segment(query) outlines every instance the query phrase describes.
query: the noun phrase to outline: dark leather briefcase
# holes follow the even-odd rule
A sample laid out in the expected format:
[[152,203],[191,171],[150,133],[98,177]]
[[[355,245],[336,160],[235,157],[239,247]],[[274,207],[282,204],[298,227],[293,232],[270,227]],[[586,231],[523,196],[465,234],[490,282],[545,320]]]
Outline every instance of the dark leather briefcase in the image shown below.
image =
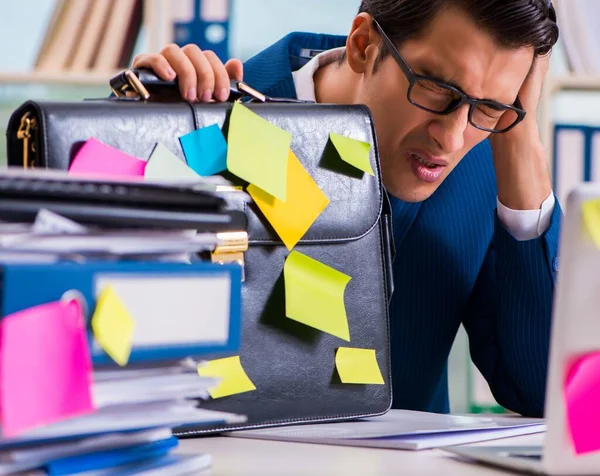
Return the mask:
[[[329,105],[298,103],[268,99],[239,82],[234,99],[249,92],[256,99],[243,103],[251,110],[292,135],[291,149],[330,201],[328,205],[294,249],[352,277],[345,290],[344,299],[351,338],[349,342],[286,317],[283,267],[289,252],[256,205],[239,203],[248,220],[248,250],[244,253],[243,322],[240,360],[257,390],[199,403],[208,409],[245,414],[249,419],[242,425],[207,429],[182,428],[177,431],[182,437],[219,431],[278,425],[342,420],[384,414],[391,406],[391,389],[388,305],[392,289],[391,265],[393,249],[390,208],[381,180],[374,127],[369,110],[361,105]],[[226,137],[231,103],[198,104],[147,100],[145,93],[136,99],[122,96],[132,73],[128,72],[122,84],[112,85],[117,97],[71,102],[26,102],[12,114],[7,132],[9,166],[66,169],[81,145],[91,137],[139,158],[148,158],[157,142],[162,143],[185,160],[178,138],[196,129],[218,123]],[[384,385],[342,383],[336,368],[336,350],[341,347],[374,349]],[[370,160],[375,176],[342,169],[345,163],[333,160],[336,151],[329,138],[330,131],[371,143]],[[242,186],[246,183],[228,176]]]

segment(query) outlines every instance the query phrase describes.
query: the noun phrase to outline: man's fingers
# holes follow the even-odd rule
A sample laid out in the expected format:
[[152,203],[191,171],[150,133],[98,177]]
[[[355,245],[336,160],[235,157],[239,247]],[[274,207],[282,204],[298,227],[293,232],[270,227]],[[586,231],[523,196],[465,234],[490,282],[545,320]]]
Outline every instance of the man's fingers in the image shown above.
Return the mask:
[[204,54],[212,69],[214,76],[214,98],[219,101],[225,101],[229,98],[230,88],[229,76],[224,65],[215,53],[211,51],[205,51]]
[[135,57],[132,63],[132,67],[137,69],[144,68],[152,69],[159,78],[169,81],[170,80],[174,80],[176,75],[166,58],[162,55],[139,54]]
[[215,79],[213,69],[211,65],[206,57],[204,52],[196,45],[192,44],[188,44],[182,48],[182,50],[192,63],[196,73],[197,85],[197,95],[198,99],[204,102],[208,102],[212,99],[215,85]]
[[225,63],[225,68],[228,74],[229,78],[239,81],[243,81],[243,65],[241,61],[237,59],[231,59]]
[[183,97],[190,101],[194,101],[198,98],[197,89],[197,79],[195,66],[187,55],[176,45],[168,45],[161,53],[174,70],[178,78],[179,87],[182,97]]

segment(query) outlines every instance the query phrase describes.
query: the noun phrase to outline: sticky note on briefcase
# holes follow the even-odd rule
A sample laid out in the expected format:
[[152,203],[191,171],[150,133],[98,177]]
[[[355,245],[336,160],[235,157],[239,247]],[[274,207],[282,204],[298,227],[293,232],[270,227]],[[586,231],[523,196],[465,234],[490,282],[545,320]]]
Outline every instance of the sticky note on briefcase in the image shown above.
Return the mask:
[[216,386],[208,389],[211,398],[215,399],[247,392],[255,390],[255,386],[248,376],[243,367],[239,356],[225,358],[215,360],[202,364],[198,364],[198,375],[204,377],[213,377],[221,379],[220,383]]
[[351,277],[297,251],[293,251],[288,257],[284,265],[285,296],[287,317],[319,330],[326,332],[347,341],[351,341],[344,299],[345,288],[351,279]]
[[376,358],[375,349],[364,349],[341,347],[336,351],[336,367],[342,383],[351,384],[385,384]]
[[290,251],[304,235],[328,204],[329,200],[302,165],[291,149],[288,156],[287,197],[285,203],[279,200],[253,185],[249,186],[247,190],[259,208]]
[[163,143],[157,143],[146,165],[144,177],[147,180],[171,180],[200,178],[186,163],[181,160],[170,150]]
[[332,132],[330,135],[330,139],[338,152],[342,160],[362,171],[372,176],[375,176],[370,161],[370,156],[371,144],[344,136]]
[[140,159],[127,154],[116,148],[103,143],[92,137],[83,145],[74,158],[69,168],[69,175],[86,176],[111,177],[133,178],[136,177],[143,177],[146,165],[146,161]]
[[182,147],[185,155],[188,166],[201,176],[211,176],[224,171],[227,167],[227,143],[220,128],[216,123],[196,130],[179,138]]
[[286,197],[288,153],[291,145],[292,135],[261,117],[240,103],[234,103],[229,123],[227,161],[227,168],[231,173],[284,202]]

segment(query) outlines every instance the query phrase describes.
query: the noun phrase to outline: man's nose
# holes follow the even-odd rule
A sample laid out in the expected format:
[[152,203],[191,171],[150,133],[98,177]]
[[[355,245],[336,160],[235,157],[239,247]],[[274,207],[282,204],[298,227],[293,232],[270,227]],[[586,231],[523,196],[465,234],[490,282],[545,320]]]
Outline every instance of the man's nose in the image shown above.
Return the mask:
[[437,143],[442,153],[448,154],[460,151],[464,146],[465,141],[464,136],[466,130],[469,125],[468,119],[469,111],[468,105],[464,105],[450,114],[445,116],[435,116],[433,121],[429,125],[428,130],[430,135]]

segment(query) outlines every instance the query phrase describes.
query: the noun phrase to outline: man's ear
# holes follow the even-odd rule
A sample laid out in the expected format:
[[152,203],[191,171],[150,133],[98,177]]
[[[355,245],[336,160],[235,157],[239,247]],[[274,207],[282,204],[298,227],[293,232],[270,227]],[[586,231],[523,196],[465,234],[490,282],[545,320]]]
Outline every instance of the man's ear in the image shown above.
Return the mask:
[[366,13],[360,13],[354,19],[351,30],[346,43],[346,55],[348,64],[353,71],[358,74],[369,73],[373,71],[373,65],[379,53],[381,39],[372,26],[372,16]]

